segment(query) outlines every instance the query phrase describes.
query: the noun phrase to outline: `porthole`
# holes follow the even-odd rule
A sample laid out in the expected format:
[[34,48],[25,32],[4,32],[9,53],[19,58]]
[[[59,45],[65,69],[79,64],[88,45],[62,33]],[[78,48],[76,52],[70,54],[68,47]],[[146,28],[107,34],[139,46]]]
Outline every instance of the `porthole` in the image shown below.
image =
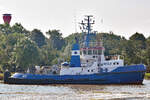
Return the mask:
[[89,69],[88,72],[90,72]]
[[77,54],[76,50],[74,53],[75,54]]

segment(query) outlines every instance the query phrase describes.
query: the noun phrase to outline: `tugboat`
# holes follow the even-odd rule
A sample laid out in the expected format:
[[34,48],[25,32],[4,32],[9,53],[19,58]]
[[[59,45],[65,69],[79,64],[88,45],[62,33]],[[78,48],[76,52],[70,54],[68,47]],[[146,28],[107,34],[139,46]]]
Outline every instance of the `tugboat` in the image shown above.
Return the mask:
[[52,74],[30,73],[16,73],[11,76],[10,76],[7,71],[4,81],[5,79],[4,83],[9,84],[142,84],[144,77],[146,69],[146,68],[143,64],[135,65],[124,65],[124,60],[119,58],[121,57],[120,56],[116,56],[109,58],[109,59],[104,56],[104,51],[105,49],[102,42],[97,42],[95,38],[90,38],[97,34],[95,34],[92,30],[91,28],[94,23],[92,19],[93,16],[89,15],[80,23],[82,25],[83,39],[82,43],[80,45],[78,40],[76,38],[76,43],[72,44],[71,58],[70,62],[66,62],[62,63],[58,74]]

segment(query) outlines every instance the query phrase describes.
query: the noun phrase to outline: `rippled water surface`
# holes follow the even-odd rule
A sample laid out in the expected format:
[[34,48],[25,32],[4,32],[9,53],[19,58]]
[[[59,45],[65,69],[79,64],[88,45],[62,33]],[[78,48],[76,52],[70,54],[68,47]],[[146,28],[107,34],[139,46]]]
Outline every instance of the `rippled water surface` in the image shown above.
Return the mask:
[[150,98],[150,80],[144,80],[144,85],[10,85],[1,83],[0,86],[0,100],[101,100],[105,99],[118,100],[144,100],[149,100]]

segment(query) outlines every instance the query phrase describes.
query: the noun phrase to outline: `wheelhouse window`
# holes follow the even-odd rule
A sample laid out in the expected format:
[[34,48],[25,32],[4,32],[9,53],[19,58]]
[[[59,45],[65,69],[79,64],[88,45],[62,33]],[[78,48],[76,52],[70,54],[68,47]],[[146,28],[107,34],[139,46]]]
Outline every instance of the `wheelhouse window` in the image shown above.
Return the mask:
[[88,50],[88,55],[92,55],[92,50]]
[[87,54],[85,49],[84,51],[83,49],[83,54],[86,55]]
[[97,55],[97,50],[93,50],[93,54],[96,55]]
[[98,51],[98,55],[101,55],[101,52],[103,51],[99,50]]

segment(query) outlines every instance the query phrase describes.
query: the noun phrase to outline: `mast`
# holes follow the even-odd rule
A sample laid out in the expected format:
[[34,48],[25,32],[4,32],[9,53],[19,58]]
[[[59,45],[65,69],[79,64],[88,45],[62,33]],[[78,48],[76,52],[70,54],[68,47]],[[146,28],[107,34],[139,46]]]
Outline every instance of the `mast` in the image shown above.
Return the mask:
[[92,25],[95,24],[95,20],[94,22],[93,17],[92,15],[86,15],[84,19],[85,20],[82,20],[80,29],[82,30],[82,37],[83,41],[82,42],[81,47],[80,49],[83,55],[91,55],[91,57],[99,55],[104,55],[104,48],[102,44],[102,42],[97,41],[96,38],[96,31],[93,31],[92,29]]
[[87,17],[83,20],[82,21],[80,24],[81,24],[81,27],[80,27],[82,31],[83,35],[83,36],[85,47],[89,47],[90,37],[90,35],[93,35],[92,31],[91,33],[92,29],[92,24],[96,23],[94,22],[96,21],[92,20],[93,15],[92,17],[92,15],[88,15],[84,16]]

